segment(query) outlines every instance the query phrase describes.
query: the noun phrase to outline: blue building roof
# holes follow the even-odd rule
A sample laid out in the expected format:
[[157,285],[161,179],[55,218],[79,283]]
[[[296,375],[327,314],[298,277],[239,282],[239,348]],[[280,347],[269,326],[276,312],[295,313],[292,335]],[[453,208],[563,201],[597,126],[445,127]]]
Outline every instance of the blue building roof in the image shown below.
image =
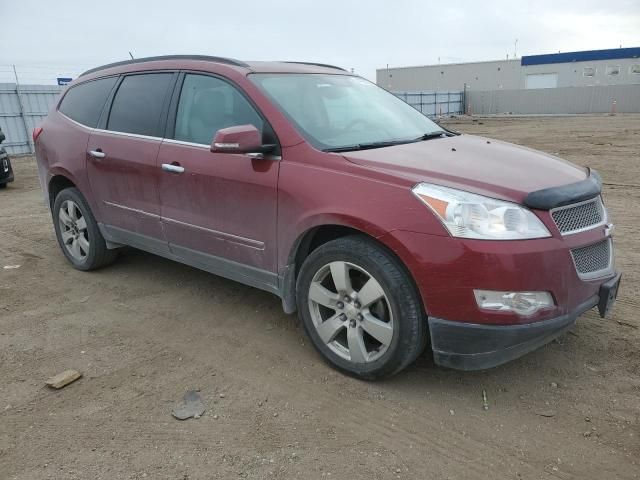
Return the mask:
[[640,58],[640,48],[618,48],[612,49],[573,52],[524,56],[521,59],[521,66],[562,63],[579,62],[602,60]]

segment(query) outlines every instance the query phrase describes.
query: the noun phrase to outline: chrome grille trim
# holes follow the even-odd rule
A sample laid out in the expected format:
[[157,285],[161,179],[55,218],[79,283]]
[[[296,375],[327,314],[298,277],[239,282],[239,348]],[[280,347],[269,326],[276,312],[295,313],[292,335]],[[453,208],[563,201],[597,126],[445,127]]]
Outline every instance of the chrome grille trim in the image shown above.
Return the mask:
[[584,280],[588,280],[607,276],[613,272],[613,247],[611,238],[607,238],[597,243],[582,247],[572,249],[571,254],[578,276]]
[[607,221],[607,213],[602,201],[601,195],[592,199],[556,208],[550,211],[551,216],[558,229],[563,236],[577,233],[592,229],[605,224]]

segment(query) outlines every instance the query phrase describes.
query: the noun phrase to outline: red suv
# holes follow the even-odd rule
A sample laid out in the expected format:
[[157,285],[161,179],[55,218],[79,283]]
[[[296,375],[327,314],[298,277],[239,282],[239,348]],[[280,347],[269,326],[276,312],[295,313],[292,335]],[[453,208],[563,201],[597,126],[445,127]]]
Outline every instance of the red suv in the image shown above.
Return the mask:
[[334,367],[366,379],[397,373],[416,359],[429,339],[436,364],[459,369],[482,369],[502,364],[546,343],[573,325],[579,315],[597,305],[603,317],[615,300],[620,276],[615,270],[609,219],[601,198],[601,181],[597,173],[546,154],[502,142],[448,131],[371,82],[333,66],[293,62],[243,62],[218,57],[170,56],[119,62],[85,72],[70,86],[34,136],[39,171],[62,252],[76,269],[91,270],[113,262],[120,247],[133,246],[279,295],[286,313],[297,312],[313,344]]

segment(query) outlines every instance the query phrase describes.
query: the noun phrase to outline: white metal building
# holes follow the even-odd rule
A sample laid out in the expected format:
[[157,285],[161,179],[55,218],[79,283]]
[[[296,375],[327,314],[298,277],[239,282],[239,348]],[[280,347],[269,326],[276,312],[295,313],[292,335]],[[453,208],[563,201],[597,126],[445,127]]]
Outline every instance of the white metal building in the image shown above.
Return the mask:
[[377,70],[377,84],[390,91],[461,90],[474,91],[535,89],[544,88],[640,84],[640,48],[620,48],[618,49],[600,50],[524,56],[518,59],[465,63],[387,68]]

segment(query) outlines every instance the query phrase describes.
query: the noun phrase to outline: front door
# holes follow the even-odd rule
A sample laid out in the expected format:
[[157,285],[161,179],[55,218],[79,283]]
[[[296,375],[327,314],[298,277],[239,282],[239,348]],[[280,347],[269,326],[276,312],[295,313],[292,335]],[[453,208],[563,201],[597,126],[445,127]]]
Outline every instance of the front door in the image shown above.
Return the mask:
[[252,124],[262,131],[266,141],[276,143],[269,126],[243,94],[233,85],[217,77],[198,74],[185,74],[175,114],[175,129],[171,139],[165,139],[160,148],[157,164],[163,168],[160,183],[161,216],[171,251],[189,263],[225,276],[253,284],[259,283],[276,284],[276,228],[277,184],[279,164],[277,157],[254,159],[242,154],[212,153],[209,148],[214,135],[219,129],[237,125]]
[[163,114],[176,74],[172,73],[150,73],[125,76],[117,89],[110,109],[106,113],[108,118],[101,120],[102,126],[91,133],[89,140],[87,169],[90,183],[101,214],[100,218],[111,238],[152,251],[167,252],[168,246],[163,234],[160,216],[159,181],[161,175],[156,162],[162,140]]

